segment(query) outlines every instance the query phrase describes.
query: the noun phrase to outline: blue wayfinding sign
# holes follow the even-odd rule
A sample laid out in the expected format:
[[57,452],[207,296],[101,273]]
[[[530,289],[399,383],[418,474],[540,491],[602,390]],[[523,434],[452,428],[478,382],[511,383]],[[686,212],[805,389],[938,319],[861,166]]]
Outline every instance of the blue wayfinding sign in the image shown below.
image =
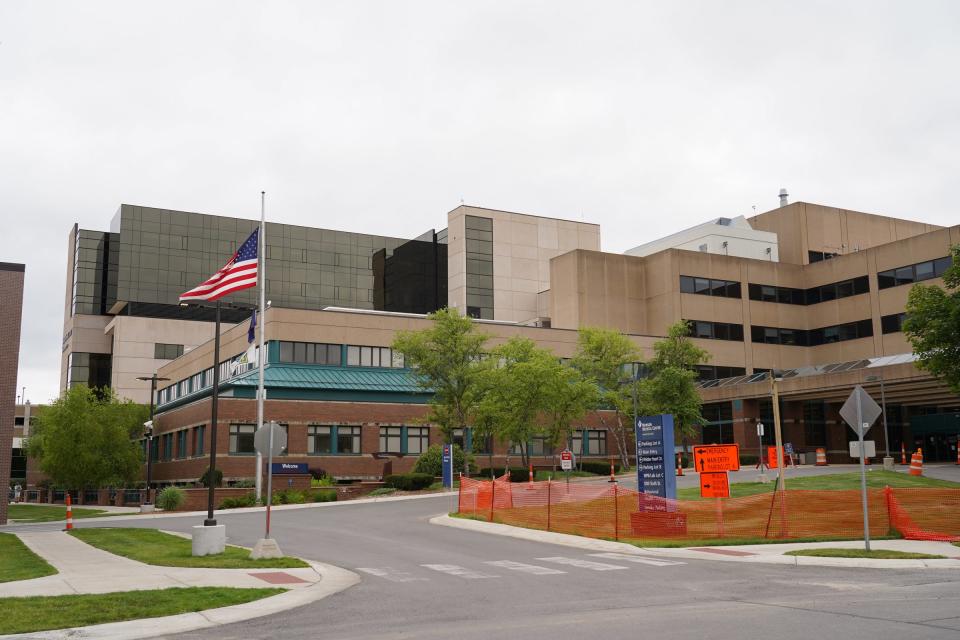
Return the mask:
[[279,463],[272,463],[271,472],[276,475],[300,475],[309,474],[308,463],[290,463],[283,462]]
[[637,418],[635,430],[637,453],[638,490],[644,493],[676,500],[676,480],[674,466],[674,420],[672,414],[662,414],[654,416],[645,416]]
[[444,444],[442,452],[442,483],[445,488],[452,488],[453,478],[453,463],[452,444]]

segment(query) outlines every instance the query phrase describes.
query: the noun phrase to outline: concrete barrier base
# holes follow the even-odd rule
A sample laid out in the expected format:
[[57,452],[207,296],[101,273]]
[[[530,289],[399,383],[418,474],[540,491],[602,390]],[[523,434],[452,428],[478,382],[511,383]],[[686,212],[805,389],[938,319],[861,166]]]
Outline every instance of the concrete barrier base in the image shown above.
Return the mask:
[[225,530],[225,525],[207,526],[200,525],[192,527],[192,556],[199,556],[216,555],[224,552],[226,539]]

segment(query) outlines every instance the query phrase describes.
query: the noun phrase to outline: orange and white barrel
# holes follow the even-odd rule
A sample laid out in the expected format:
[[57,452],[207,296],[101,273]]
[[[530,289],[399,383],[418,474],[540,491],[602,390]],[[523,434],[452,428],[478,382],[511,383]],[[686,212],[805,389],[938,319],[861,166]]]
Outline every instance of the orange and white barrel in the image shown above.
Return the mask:
[[826,466],[828,465],[826,457],[825,448],[816,448],[816,466]]

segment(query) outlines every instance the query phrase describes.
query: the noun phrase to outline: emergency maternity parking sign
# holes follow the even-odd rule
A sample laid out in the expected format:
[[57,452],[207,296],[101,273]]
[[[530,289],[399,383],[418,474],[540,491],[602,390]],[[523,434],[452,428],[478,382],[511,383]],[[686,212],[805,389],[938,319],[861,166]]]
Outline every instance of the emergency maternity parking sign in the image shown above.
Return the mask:
[[637,452],[638,489],[643,493],[676,500],[676,480],[674,466],[674,420],[672,414],[662,414],[637,418],[635,429]]

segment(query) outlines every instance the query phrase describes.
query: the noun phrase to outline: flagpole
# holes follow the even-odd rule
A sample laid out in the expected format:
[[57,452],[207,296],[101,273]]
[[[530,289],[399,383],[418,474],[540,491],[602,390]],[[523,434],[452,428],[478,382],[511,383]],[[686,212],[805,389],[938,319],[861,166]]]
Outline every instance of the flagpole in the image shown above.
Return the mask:
[[217,522],[214,516],[214,504],[216,483],[215,479],[217,447],[218,415],[219,377],[220,365],[219,361],[220,347],[221,301],[217,298],[215,314],[215,328],[211,412],[211,432],[210,461],[208,469],[208,502],[207,517],[203,522],[203,527],[217,526]]
[[[259,341],[258,364],[257,415],[257,430],[263,429],[264,411],[264,367],[266,356],[264,345],[265,319],[265,291],[266,287],[265,268],[266,264],[265,223],[265,192],[261,191],[261,217],[259,235],[259,244],[258,253],[260,272],[260,277],[258,281],[259,289]],[[263,468],[262,455],[257,451],[256,460],[255,491],[256,502],[261,502],[262,492],[262,478]]]

